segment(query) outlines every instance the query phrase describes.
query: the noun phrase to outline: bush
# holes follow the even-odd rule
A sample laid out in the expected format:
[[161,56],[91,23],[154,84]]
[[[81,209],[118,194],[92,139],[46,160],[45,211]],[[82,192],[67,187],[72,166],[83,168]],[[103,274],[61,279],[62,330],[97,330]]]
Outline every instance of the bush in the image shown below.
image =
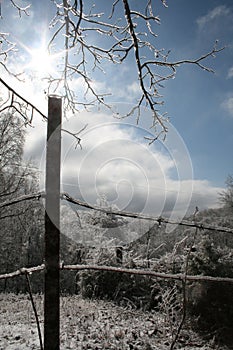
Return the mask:
[[[224,282],[206,282],[191,284],[189,290],[188,309],[190,314],[194,316],[196,329],[204,335],[211,337],[215,336],[215,338],[218,342],[228,344],[233,344],[233,334],[232,330],[233,326],[233,305],[232,301],[233,291],[233,284]],[[190,273],[197,274],[207,275],[215,277],[229,277],[233,278],[232,254],[227,248],[223,249],[216,246],[212,240],[205,234],[200,244],[192,259]]]
[[135,308],[140,308],[144,310],[150,310],[156,307],[160,301],[159,288],[155,288],[155,283],[153,279],[147,277],[106,271],[86,271],[81,273],[80,284],[80,289],[83,297],[90,298],[97,298],[111,300],[121,305],[128,306]]
[[[134,275],[125,273],[106,271],[93,271],[87,270],[79,273],[79,289],[83,297],[88,298],[94,298],[105,299],[113,301],[120,305],[133,307],[134,308],[141,308],[145,310],[150,310],[158,305],[160,298],[160,289],[153,279],[146,276]],[[113,266],[119,266],[111,255],[106,256],[106,251],[104,257],[104,265]],[[99,258],[98,264],[103,265],[103,259]]]

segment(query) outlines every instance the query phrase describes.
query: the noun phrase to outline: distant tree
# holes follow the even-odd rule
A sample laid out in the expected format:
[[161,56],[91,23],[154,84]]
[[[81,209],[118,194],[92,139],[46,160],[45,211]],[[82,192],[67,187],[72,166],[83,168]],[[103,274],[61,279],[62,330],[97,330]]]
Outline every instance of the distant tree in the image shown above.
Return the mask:
[[[32,188],[35,188],[36,180],[35,170],[33,173],[31,166],[23,161],[23,152],[25,137],[25,127],[23,122],[16,114],[8,113],[1,113],[0,116],[0,202],[8,200],[17,196],[26,194],[32,192]],[[2,219],[10,213],[12,213],[12,208],[2,208],[0,211],[0,219]],[[15,206],[15,208],[19,208],[21,206]]]
[[9,113],[7,114],[1,114],[0,117],[0,181],[0,200],[9,198],[17,191],[24,180],[24,171],[22,171],[22,157],[25,131],[19,118],[15,117]]
[[220,200],[224,205],[225,207],[233,209],[233,176],[229,174],[226,180],[226,190],[222,191],[220,194]]
[[[38,241],[42,231],[41,223],[42,215],[42,210],[41,205],[37,202],[30,203],[26,202],[22,202],[5,208],[0,208],[0,273],[8,272],[24,266],[34,265],[42,262],[41,247]],[[6,113],[0,114],[0,203],[10,200],[18,196],[34,192],[37,187],[37,181],[35,172],[33,173],[29,164],[24,164],[23,159],[23,152],[25,129],[21,119],[14,114]],[[19,280],[11,281],[7,284],[16,291],[21,289],[22,285],[20,286]],[[6,289],[6,283],[0,285],[0,289]]]

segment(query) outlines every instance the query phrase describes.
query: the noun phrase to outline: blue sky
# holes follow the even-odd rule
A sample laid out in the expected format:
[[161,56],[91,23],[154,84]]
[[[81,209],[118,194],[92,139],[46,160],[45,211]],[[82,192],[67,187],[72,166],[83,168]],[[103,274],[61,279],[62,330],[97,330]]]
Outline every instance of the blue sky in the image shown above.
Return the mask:
[[[233,4],[231,0],[208,0],[202,1],[168,0],[166,9],[160,1],[155,1],[155,14],[160,16],[161,24],[154,27],[157,34],[156,45],[170,51],[170,60],[194,59],[211,50],[217,38],[219,47],[226,46],[225,50],[206,61],[206,65],[214,69],[214,74],[206,72],[195,66],[185,65],[178,67],[176,79],[166,82],[160,92],[163,96],[164,104],[162,111],[167,112],[171,123],[166,141],[149,146],[142,136],[148,136],[150,119],[149,112],[145,112],[139,126],[135,126],[135,119],[131,118],[116,122],[108,111],[102,109],[97,116],[95,109],[92,113],[81,112],[64,123],[69,130],[79,130],[88,122],[88,128],[81,134],[83,151],[73,151],[74,142],[64,137],[63,156],[63,181],[65,190],[69,190],[89,201],[95,202],[98,194],[105,194],[111,203],[121,208],[158,214],[164,212],[171,214],[173,208],[176,215],[183,216],[188,207],[191,212],[197,204],[201,209],[217,206],[218,193],[223,187],[227,175],[233,173],[232,151],[233,147]],[[9,83],[21,92],[42,110],[46,112],[47,102],[44,93],[46,82],[40,79],[46,70],[42,60],[31,62],[29,51],[48,42],[51,35],[48,29],[48,23],[55,14],[52,1],[33,1],[28,16],[18,17],[17,11],[10,6],[9,2],[2,0],[2,18],[0,22],[0,32],[9,32],[12,39],[20,49],[8,63],[17,70],[26,70],[27,83],[23,84],[16,81],[2,70],[1,75]],[[131,56],[123,66],[104,66],[107,75],[96,74],[93,78],[98,89],[114,93],[109,99],[117,107],[124,110],[131,106],[138,93],[138,85],[135,66]],[[27,157],[35,159],[36,164],[43,168],[45,137],[45,125],[38,119],[34,120],[34,128],[29,130],[25,151]],[[84,90],[78,80],[73,83],[80,95]],[[105,1],[99,1],[97,5],[109,14]],[[130,2],[139,9],[143,1],[135,0]],[[20,1],[25,5],[31,1]],[[41,67],[36,70],[35,65]],[[190,190],[192,194],[190,201]]]
[[219,40],[219,46],[226,46],[225,50],[218,55],[209,64],[215,70],[215,74],[208,74],[193,67],[182,67],[177,75],[176,80],[171,82],[168,88],[163,90],[166,101],[166,107],[172,117],[172,123],[178,129],[185,141],[191,155],[194,168],[195,177],[208,179],[214,183],[223,186],[226,175],[232,172],[232,156],[231,152],[233,139],[232,127],[233,113],[232,99],[233,95],[233,78],[232,74],[233,58],[233,1],[195,1],[194,2],[178,1],[170,2],[169,7],[163,11],[162,22],[166,30],[161,32],[160,39],[175,52],[175,56],[184,56],[197,57],[200,53],[210,49],[216,39]]

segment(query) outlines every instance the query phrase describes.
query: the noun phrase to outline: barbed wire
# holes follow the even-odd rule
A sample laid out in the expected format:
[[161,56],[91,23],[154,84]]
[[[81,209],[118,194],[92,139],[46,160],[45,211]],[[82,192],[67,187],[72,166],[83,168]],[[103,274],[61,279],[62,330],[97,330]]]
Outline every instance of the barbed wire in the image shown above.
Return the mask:
[[10,199],[1,203],[0,204],[0,209],[3,208],[8,207],[15,204],[26,201],[31,200],[37,199],[38,200],[45,197],[45,192],[37,192],[35,193],[34,193],[23,195],[13,199]]
[[[112,210],[111,208],[105,208],[94,205],[80,200],[73,197],[69,194],[65,192],[60,194],[60,199],[79,206],[85,208],[102,212],[108,215],[112,215],[130,218],[146,220],[154,222],[157,222],[160,227],[163,224],[167,224],[179,226],[184,226],[192,228],[197,228],[201,230],[207,230],[217,232],[228,233],[233,234],[233,229],[228,227],[216,226],[199,223],[195,220],[196,221],[181,220],[173,221],[161,216],[155,217],[138,213],[129,212],[116,210]],[[25,201],[29,200],[45,198],[46,196],[45,191],[40,191],[42,192],[38,192],[21,196],[17,198],[13,199],[0,203],[0,209]]]
[[184,226],[201,229],[202,230],[207,230],[220,232],[229,233],[233,234],[233,230],[232,228],[222,227],[218,226],[206,225],[192,221],[182,220],[173,221],[163,217],[159,216],[160,217],[155,217],[147,215],[143,215],[139,213],[135,213],[115,210],[104,208],[99,207],[74,198],[72,197],[67,193],[63,192],[61,195],[61,199],[68,201],[70,203],[75,204],[79,206],[98,211],[111,215],[114,215],[124,217],[140,219],[156,222],[160,225],[163,223],[167,224]]

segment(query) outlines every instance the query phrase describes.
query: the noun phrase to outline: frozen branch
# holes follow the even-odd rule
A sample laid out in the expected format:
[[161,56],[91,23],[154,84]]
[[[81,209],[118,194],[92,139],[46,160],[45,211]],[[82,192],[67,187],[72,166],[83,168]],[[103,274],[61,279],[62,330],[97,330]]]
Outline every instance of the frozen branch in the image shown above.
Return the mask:
[[25,98],[14,89],[11,87],[0,77],[0,83],[7,89],[8,93],[8,99],[1,104],[0,108],[0,113],[6,111],[4,110],[12,109],[17,111],[24,119],[26,124],[31,124],[34,114],[34,112],[38,113],[43,119],[47,120],[47,116],[40,111],[37,107]]
[[[63,262],[60,266],[61,271],[62,270],[79,271],[86,270],[101,271],[105,271],[123,273],[138,275],[150,276],[155,278],[168,279],[176,280],[181,281],[185,278],[185,274],[169,274],[148,270],[121,268],[109,266],[91,265],[64,265]],[[21,268],[16,271],[10,273],[2,274],[0,276],[0,280],[3,279],[13,278],[21,275],[30,274],[36,272],[40,272],[45,270],[45,265],[43,264],[35,267],[25,268]],[[190,281],[194,281],[198,282],[203,281],[214,282],[233,283],[233,278],[221,277],[217,277],[198,275],[186,275],[186,279]]]
[[[0,77],[0,83],[6,88],[8,93],[8,97],[0,104],[0,113],[10,110],[14,110],[15,111],[23,118],[25,122],[25,126],[30,125],[32,124],[34,116],[35,113],[39,114],[46,122],[49,118],[37,108],[37,107],[11,87]],[[86,129],[87,125],[84,126],[84,127],[77,132],[72,132],[66,129],[60,129],[64,132],[70,135],[76,139],[76,147],[79,145],[81,148],[81,139],[79,136],[80,133]]]
[[[101,271],[105,271],[123,273],[137,275],[151,276],[152,277],[164,279],[169,279],[181,281],[186,280],[199,282],[201,281],[218,282],[233,283],[233,278],[221,277],[217,277],[198,275],[192,275],[176,274],[162,273],[154,271],[148,270],[131,269],[114,267],[110,266],[88,265],[61,265],[61,269],[66,270],[77,271],[86,270]],[[1,275],[0,278],[1,280]]]
[[154,121],[153,122],[154,126],[158,122],[162,128],[163,132],[167,133],[167,129],[162,118],[161,117],[158,113],[155,106],[159,103],[155,99],[159,97],[157,89],[155,85],[153,87],[151,84],[152,92],[151,92],[146,88],[143,70],[143,68],[141,60],[139,47],[140,43],[140,41],[137,36],[134,29],[134,25],[131,17],[132,13],[129,6],[128,0],[123,0],[125,11],[125,15],[128,25],[130,34],[132,39],[134,50],[135,55],[135,59],[138,71],[138,77],[142,93],[139,104],[138,103],[138,108],[141,106],[143,101],[146,100],[146,102],[149,106],[151,110],[153,113],[153,117]]
[[[169,120],[166,113],[161,113],[162,97],[160,91],[166,81],[172,79],[176,76],[177,68],[185,64],[192,64],[207,72],[213,72],[212,68],[205,64],[206,60],[223,50],[223,48],[217,48],[216,44],[212,50],[195,59],[185,59],[171,62],[168,58],[170,52],[155,46],[157,35],[154,28],[161,23],[158,15],[154,13],[154,3],[150,0],[140,1],[140,8],[134,8],[134,4],[126,0],[112,0],[110,13],[108,17],[105,12],[95,11],[98,5],[94,0],[89,4],[82,0],[64,0],[59,3],[54,0],[55,14],[50,23],[51,35],[48,46],[50,53],[58,57],[56,73],[46,77],[48,94],[55,93],[60,95],[63,99],[63,105],[64,111],[74,113],[82,108],[87,108],[97,105],[103,105],[111,110],[111,106],[108,102],[108,96],[112,93],[108,85],[105,91],[101,91],[97,79],[101,79],[99,74],[105,74],[104,68],[106,64],[120,65],[127,64],[129,60],[132,67],[136,68],[136,72],[139,94],[132,108],[121,117],[135,116],[137,124],[142,117],[141,109],[147,106],[150,110],[152,119],[151,126],[155,136],[149,139],[150,144],[159,138],[165,137],[167,133]],[[0,63],[9,74],[7,58],[15,49],[15,45],[11,43],[6,35],[2,33],[5,44],[0,53],[4,58]],[[9,89],[10,97],[15,102],[10,106],[23,115],[24,108],[30,108],[29,122],[33,116],[33,113],[36,109],[26,103],[22,110],[20,103],[16,103],[14,93]],[[12,0],[12,4],[19,12],[19,16],[23,13],[28,15],[28,7],[20,7]],[[160,1],[167,7],[165,0]],[[116,117],[120,116],[116,113]]]
[[18,11],[18,13],[21,18],[22,14],[26,14],[24,15],[29,16],[29,12],[28,11],[31,5],[28,5],[24,7],[18,5],[14,0],[10,0],[10,1],[14,8],[15,7]]
[[21,268],[13,272],[2,274],[0,276],[0,280],[5,279],[13,278],[27,274],[31,274],[35,272],[40,272],[44,270],[45,270],[45,265],[43,264],[35,267],[25,268]]

